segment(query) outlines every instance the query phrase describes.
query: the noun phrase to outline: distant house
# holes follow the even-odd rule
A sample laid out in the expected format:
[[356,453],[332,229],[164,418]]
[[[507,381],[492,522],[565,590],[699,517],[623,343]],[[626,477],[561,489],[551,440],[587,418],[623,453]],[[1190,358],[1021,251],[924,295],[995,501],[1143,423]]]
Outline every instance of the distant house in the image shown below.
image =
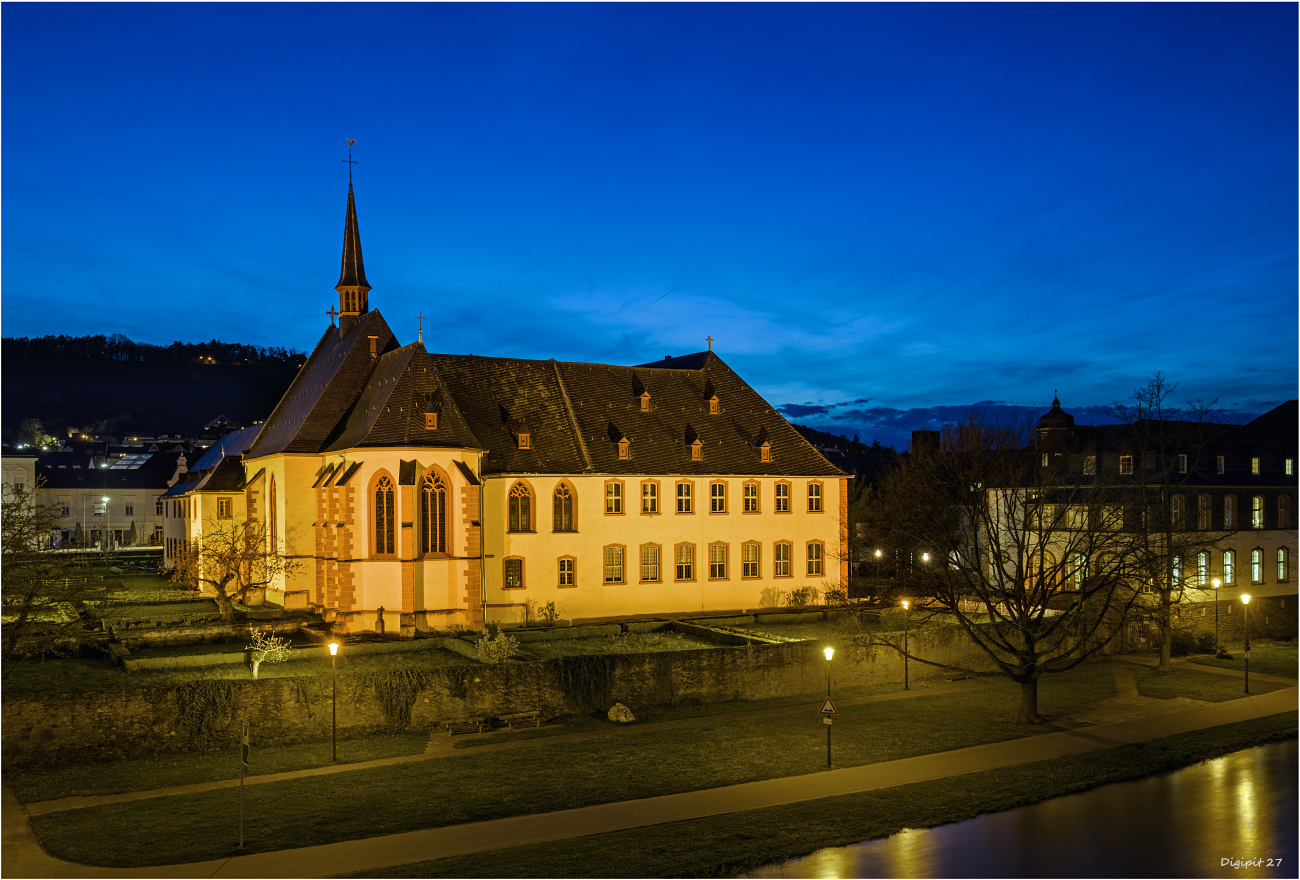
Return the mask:
[[54,507],[61,520],[50,540],[55,547],[84,548],[162,546],[163,520],[160,499],[176,469],[177,454],[137,452],[115,454],[111,449],[107,453],[93,456],[82,453],[53,453],[42,456],[38,468],[42,483],[38,499],[40,504]]

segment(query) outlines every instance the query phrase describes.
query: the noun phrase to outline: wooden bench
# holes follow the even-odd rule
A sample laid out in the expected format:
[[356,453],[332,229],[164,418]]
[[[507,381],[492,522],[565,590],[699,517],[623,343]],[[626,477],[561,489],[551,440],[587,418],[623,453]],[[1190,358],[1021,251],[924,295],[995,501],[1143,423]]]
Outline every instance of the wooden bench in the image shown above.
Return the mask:
[[536,710],[498,716],[500,720],[505,723],[508,728],[513,729],[516,725],[523,726],[527,726],[540,727],[540,711]]
[[442,721],[439,725],[439,729],[451,735],[469,733],[480,733],[491,730],[491,724],[484,718],[455,721]]

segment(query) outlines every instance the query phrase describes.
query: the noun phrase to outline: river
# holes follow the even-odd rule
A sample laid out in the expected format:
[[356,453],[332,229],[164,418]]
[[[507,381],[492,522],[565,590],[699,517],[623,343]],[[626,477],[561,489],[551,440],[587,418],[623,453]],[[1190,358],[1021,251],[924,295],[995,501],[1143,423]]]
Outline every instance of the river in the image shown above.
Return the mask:
[[1297,860],[1297,739],[1255,748],[1147,779],[1108,785],[1091,791],[931,829],[908,829],[885,839],[820,850],[808,856],[754,871],[749,877],[828,878],[923,877],[931,878],[1100,877],[1298,877]]

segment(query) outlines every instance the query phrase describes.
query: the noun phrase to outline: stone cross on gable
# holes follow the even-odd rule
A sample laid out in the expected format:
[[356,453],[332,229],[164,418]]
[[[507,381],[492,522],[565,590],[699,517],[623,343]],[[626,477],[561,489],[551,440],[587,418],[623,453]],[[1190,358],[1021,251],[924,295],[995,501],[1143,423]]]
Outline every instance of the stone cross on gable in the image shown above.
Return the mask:
[[705,338],[708,344],[708,349],[711,353],[712,348],[711,347],[712,341],[714,341],[713,337],[709,336]]
[[419,341],[422,345],[423,342],[422,327],[423,320],[427,319],[420,313],[417,317],[419,324]]
[[334,318],[340,313],[331,305],[331,309],[326,312],[327,315],[330,315],[331,319],[331,327],[335,326]]

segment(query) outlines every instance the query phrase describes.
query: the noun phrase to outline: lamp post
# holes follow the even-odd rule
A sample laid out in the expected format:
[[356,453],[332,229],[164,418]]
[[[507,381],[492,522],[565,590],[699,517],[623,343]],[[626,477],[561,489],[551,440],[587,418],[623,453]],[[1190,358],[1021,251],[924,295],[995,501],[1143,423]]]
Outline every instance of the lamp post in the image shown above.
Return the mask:
[[881,574],[881,564],[882,552],[880,549],[876,549],[874,554],[877,568],[877,580],[879,581]]
[[1216,652],[1219,648],[1219,589],[1221,582],[1219,578],[1213,578],[1212,583],[1215,594],[1215,644]]
[[108,541],[111,524],[111,515],[108,509],[109,496],[102,496],[101,519],[101,551],[106,552],[110,549]]
[[1249,694],[1249,669],[1250,647],[1248,622],[1249,624],[1248,614],[1249,602],[1252,596],[1243,593],[1241,596],[1244,608],[1244,661],[1245,665],[1244,688],[1245,693]]
[[910,602],[904,599],[902,603],[905,613],[904,642],[904,651],[903,655],[904,663],[904,682],[905,690],[909,690],[908,669],[908,623],[910,615]]
[[329,647],[331,658],[332,684],[332,712],[331,739],[332,761],[337,763],[337,746],[336,739],[337,717],[337,690],[336,659],[339,646],[338,642],[330,642]]
[[[824,653],[828,663],[827,670],[827,698],[829,702],[831,695],[831,661],[833,657],[834,649],[831,647],[825,647]],[[831,735],[831,717],[826,715],[825,720],[827,731],[827,766],[829,770],[832,766]]]

